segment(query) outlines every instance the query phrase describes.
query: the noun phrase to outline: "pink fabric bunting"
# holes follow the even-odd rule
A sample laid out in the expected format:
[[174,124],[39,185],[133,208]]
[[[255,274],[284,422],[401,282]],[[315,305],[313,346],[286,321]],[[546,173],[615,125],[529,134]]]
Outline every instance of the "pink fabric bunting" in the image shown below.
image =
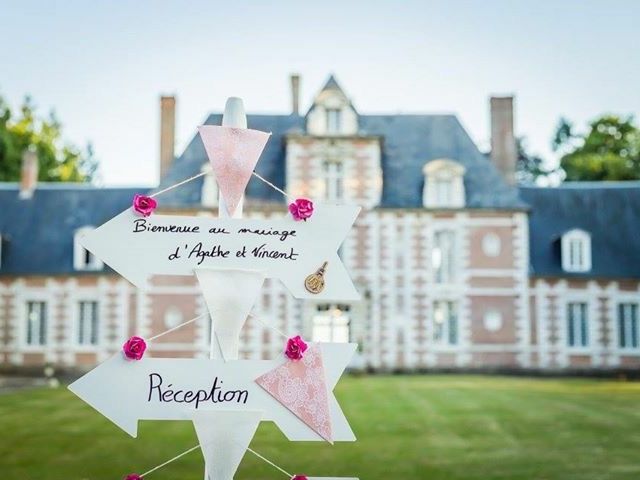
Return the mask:
[[247,129],[205,125],[198,128],[204,146],[229,215],[233,216],[241,200],[248,182],[270,135],[269,133]]
[[300,361],[288,361],[256,379],[257,383],[271,395],[323,438],[332,443],[332,433],[331,422],[326,381],[321,351],[317,345],[311,344]]

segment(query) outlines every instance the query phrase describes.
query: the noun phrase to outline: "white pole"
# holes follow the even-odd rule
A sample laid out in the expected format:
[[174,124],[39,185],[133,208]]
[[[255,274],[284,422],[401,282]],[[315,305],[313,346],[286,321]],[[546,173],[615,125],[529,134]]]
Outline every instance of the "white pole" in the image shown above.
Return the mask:
[[[226,102],[225,108],[222,120],[222,126],[237,128],[247,128],[247,120],[243,102],[241,98],[235,97],[229,97]],[[215,338],[212,318],[211,322],[210,329],[211,333],[210,344],[210,352],[209,356],[211,360],[216,357],[216,351],[220,351]],[[218,205],[218,216],[221,218],[229,218],[229,216],[222,196],[219,192]],[[233,218],[242,218],[243,214],[243,207],[244,197],[242,197],[232,217]],[[204,480],[216,480],[210,479],[205,466]]]
[[[226,102],[225,108],[222,121],[222,126],[247,129],[247,120],[243,102],[241,98],[235,97],[229,97]],[[219,193],[219,217],[224,218],[228,218],[229,216],[222,195]],[[242,218],[243,214],[243,207],[244,197],[242,197],[232,217],[233,218]]]
[[[222,120],[222,126],[237,128],[247,128],[247,120],[243,102],[241,98],[235,97],[229,97],[226,102]],[[216,358],[216,353],[221,353],[214,334],[213,322],[210,318],[211,324],[210,329],[211,333],[210,344],[210,351],[209,355],[211,359]],[[219,192],[218,201],[218,216],[221,218],[229,218],[222,194]],[[244,197],[242,197],[232,218],[242,218]]]

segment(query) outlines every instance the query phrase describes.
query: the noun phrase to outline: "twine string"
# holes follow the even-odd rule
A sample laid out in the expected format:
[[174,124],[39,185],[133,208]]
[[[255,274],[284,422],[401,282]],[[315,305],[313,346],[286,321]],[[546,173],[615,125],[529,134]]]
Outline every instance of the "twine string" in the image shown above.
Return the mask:
[[142,474],[141,475],[143,478],[154,472],[159,469],[175,461],[193,451],[199,448],[200,448],[200,444],[197,445],[181,453],[167,461],[153,468]]
[[176,188],[194,180],[211,172],[210,168],[202,172],[191,177],[181,181],[155,193],[149,196],[153,198]]
[[251,174],[275,190],[283,195],[290,200],[295,201],[296,199],[288,194],[284,191],[263,177],[254,170]]
[[[184,451],[172,458],[156,466],[151,469],[140,475],[140,477],[145,478],[150,474],[162,468],[186,455],[199,448],[202,448],[202,444],[199,444]],[[247,447],[247,451],[251,452],[251,453],[276,469],[285,474],[289,479],[293,478],[293,475],[289,473],[285,470],[273,462],[249,447]]]
[[293,475],[289,473],[277,465],[249,447],[247,447],[247,451],[251,452],[253,454],[278,470],[288,476],[289,479],[293,478]]
[[259,322],[264,326],[272,330],[284,338],[287,339],[290,337],[272,325],[269,324],[257,316],[250,312],[249,317],[253,318]]
[[[212,172],[212,168],[210,167],[201,172],[177,183],[176,183],[150,195],[153,198],[165,193],[190,182],[199,178]],[[252,171],[252,175],[257,178],[276,191],[280,193],[290,200],[295,201],[295,198],[288,194],[284,191],[268,180],[263,177],[255,171]]]
[[194,318],[184,322],[176,326],[162,332],[148,339],[149,342],[159,338],[180,328],[196,321],[207,316],[208,314],[209,313],[204,313]]
[[[208,313],[204,313],[200,315],[184,322],[176,326],[166,330],[158,334],[147,339],[147,342],[151,342],[163,336],[181,328],[189,324],[206,317],[210,314]],[[289,336],[277,328],[271,325],[256,315],[251,313],[247,316],[256,320],[266,327],[272,330],[283,338],[288,339]]]

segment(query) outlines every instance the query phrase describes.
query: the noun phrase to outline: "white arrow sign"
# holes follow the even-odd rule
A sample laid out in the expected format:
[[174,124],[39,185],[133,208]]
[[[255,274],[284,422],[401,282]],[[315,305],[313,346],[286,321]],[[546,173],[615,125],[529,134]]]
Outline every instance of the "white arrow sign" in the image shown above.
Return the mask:
[[[306,221],[295,221],[289,216],[273,219],[242,219],[163,215],[157,214],[143,219],[130,208],[81,238],[81,245],[138,287],[145,288],[148,277],[155,274],[178,275],[192,275],[196,267],[216,267],[238,269],[263,270],[267,277],[279,278],[296,298],[306,298],[340,300],[358,300],[359,295],[336,251],[351,227],[361,208],[357,206],[316,205],[313,216]],[[305,286],[305,280],[321,268],[325,262],[324,289],[312,294]]]
[[[145,358],[139,361],[128,361],[120,352],[68,386],[70,390],[130,435],[136,438],[138,420],[192,420],[194,411],[229,410],[264,411],[263,419],[274,421],[290,441],[323,441],[321,437],[262,388],[253,380],[282,364],[287,360],[235,360],[231,361],[200,359]],[[334,441],[354,441],[355,437],[332,391],[355,351],[357,343],[320,343],[324,365]]]

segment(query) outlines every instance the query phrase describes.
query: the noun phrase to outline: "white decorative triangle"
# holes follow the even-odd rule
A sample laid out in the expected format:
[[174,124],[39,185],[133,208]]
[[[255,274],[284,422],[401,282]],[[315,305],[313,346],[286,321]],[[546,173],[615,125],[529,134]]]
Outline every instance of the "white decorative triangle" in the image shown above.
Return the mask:
[[205,480],[232,480],[235,473],[254,435],[262,416],[262,411],[220,411],[200,411],[193,414],[192,418],[204,458],[206,470]]
[[265,276],[263,271],[202,268],[197,268],[195,272],[201,287],[213,324],[213,333],[216,335],[224,360],[233,360],[238,358],[239,342],[239,335],[242,328],[261,291]]

